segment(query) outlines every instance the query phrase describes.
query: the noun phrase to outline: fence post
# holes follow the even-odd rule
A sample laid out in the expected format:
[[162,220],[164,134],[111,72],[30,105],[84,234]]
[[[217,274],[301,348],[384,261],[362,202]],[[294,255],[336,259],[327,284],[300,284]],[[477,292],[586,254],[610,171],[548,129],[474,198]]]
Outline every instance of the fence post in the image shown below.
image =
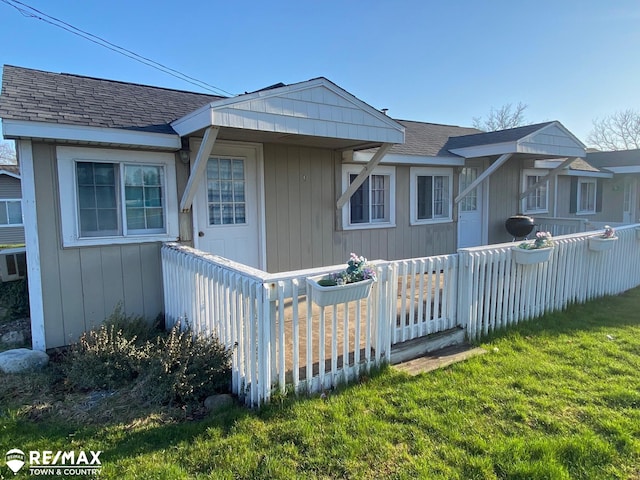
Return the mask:
[[471,317],[471,304],[473,283],[471,274],[472,270],[471,265],[473,260],[471,254],[465,249],[458,250],[458,282],[457,309],[458,324],[465,330],[467,338],[473,340],[475,335],[473,320]]

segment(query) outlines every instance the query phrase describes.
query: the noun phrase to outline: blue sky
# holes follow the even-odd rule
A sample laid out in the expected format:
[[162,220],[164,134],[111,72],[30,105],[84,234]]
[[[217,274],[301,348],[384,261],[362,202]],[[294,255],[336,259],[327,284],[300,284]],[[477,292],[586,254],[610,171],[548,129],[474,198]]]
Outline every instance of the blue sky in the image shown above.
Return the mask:
[[[640,27],[640,2],[633,0],[606,2],[598,0],[421,1],[277,0],[266,2],[237,0],[223,2],[211,0],[156,1],[20,0],[29,5],[116,44],[233,93],[255,90],[277,82],[292,83],[323,75],[375,108],[387,108],[394,118],[470,126],[473,117],[486,115],[491,107],[520,102],[528,104],[526,117],[531,123],[557,119],[584,141],[595,118],[640,105]],[[5,3],[0,4],[0,63],[190,90],[200,89],[38,20],[25,17]]]

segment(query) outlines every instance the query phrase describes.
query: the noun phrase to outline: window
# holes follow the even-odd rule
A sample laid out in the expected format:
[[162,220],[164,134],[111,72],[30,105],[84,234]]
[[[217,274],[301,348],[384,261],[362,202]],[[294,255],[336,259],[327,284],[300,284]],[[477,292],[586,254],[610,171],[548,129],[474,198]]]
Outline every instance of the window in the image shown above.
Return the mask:
[[8,278],[22,278],[26,276],[26,254],[24,253],[5,254],[5,259]]
[[[395,226],[395,167],[377,167],[373,171],[353,194],[343,210],[343,228],[370,228]],[[352,165],[343,167],[343,192],[353,182],[360,172],[362,167]]]
[[63,237],[63,246],[107,244],[177,239],[177,217],[177,200],[175,189],[175,171],[173,154],[126,151],[114,151],[84,148],[58,147],[58,166]]
[[442,168],[411,168],[411,175],[410,194],[411,202],[410,207],[412,224],[432,223],[447,222],[452,220],[452,197],[453,173],[452,169]]
[[21,203],[20,199],[13,199],[9,200],[0,200],[0,226],[18,226],[23,224],[22,216]]
[[[548,213],[548,181],[547,181],[537,187],[526,196],[522,201],[522,209],[524,213]],[[523,177],[522,192],[526,191],[549,173],[547,171],[535,170],[523,170]]]
[[581,214],[596,213],[596,197],[597,183],[595,179],[581,179],[578,180],[577,201],[578,208],[577,213]]
[[246,224],[246,198],[245,193],[246,187],[244,159],[218,158],[213,157],[208,159],[207,170],[207,178],[209,225],[233,225]]

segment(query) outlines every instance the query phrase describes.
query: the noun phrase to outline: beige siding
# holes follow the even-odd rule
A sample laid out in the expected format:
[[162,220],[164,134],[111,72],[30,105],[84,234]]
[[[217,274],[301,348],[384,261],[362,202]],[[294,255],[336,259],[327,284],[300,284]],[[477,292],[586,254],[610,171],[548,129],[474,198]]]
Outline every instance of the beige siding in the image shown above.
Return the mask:
[[0,228],[0,245],[6,245],[25,244],[24,228],[20,226],[4,226]]
[[126,313],[139,314],[152,321],[163,309],[160,251],[160,243],[74,248],[61,248],[57,169],[55,161],[55,145],[34,144],[34,158],[39,241],[40,249],[46,343],[48,348],[67,344],[75,339],[85,330],[103,321],[120,301]]
[[356,252],[370,259],[398,259],[455,252],[455,223],[413,226],[409,222],[409,166],[396,166],[396,227],[364,230],[341,230],[336,228],[336,203],[341,174],[340,155],[331,150],[268,144],[264,146],[267,270],[273,272],[343,263],[348,257],[350,252]]

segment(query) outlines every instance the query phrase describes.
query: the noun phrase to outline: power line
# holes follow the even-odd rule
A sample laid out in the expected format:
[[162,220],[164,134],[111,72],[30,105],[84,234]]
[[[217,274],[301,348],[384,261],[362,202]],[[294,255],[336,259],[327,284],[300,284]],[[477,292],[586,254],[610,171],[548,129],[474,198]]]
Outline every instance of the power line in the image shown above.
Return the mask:
[[115,44],[103,38],[85,31],[57,18],[51,16],[18,0],[0,0],[2,2],[12,7],[26,17],[37,19],[85,39],[103,47],[175,77],[196,86],[207,90],[217,94],[221,92],[226,95],[233,96],[236,95],[225,90],[188,75]]

